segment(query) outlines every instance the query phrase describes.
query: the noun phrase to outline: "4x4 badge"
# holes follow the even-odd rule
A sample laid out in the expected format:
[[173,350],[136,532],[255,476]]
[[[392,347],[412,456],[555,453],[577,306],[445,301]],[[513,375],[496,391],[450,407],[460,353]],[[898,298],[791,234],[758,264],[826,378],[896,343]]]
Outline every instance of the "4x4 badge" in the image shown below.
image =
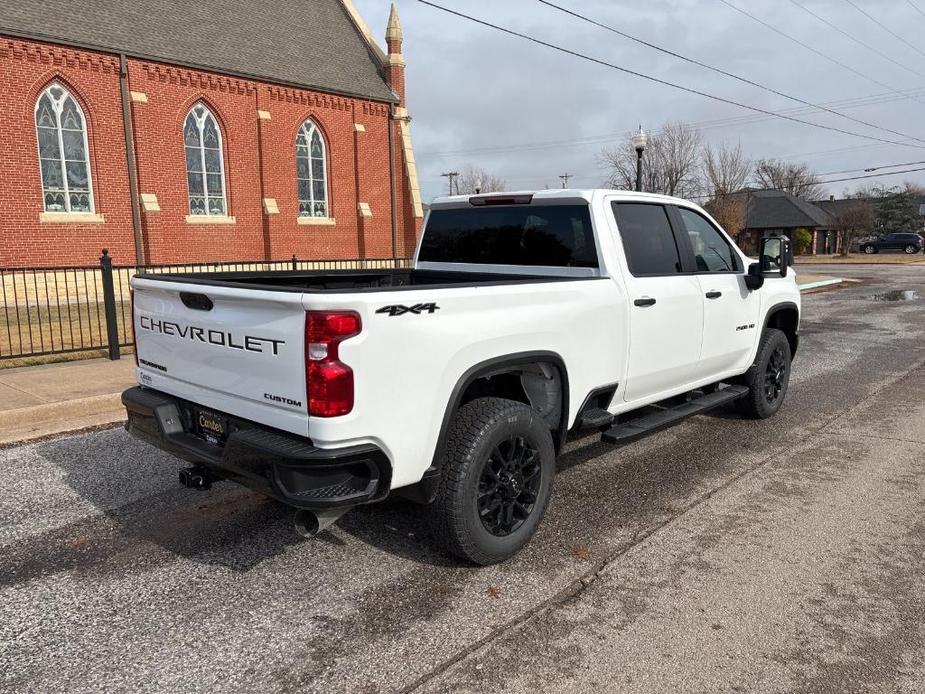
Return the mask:
[[426,303],[424,304],[417,304],[413,306],[396,305],[386,306],[381,308],[376,311],[377,314],[387,314],[392,317],[402,315],[408,313],[419,315],[426,312],[431,314],[440,308],[434,303]]

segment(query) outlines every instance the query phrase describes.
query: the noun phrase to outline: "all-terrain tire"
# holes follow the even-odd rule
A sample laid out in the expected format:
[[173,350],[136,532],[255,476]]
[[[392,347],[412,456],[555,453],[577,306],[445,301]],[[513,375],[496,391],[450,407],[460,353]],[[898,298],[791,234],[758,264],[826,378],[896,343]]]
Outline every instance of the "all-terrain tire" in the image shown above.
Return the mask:
[[[477,399],[464,405],[456,414],[448,432],[442,463],[442,474],[435,500],[426,510],[428,524],[437,543],[452,554],[481,565],[502,562],[517,553],[533,536],[547,508],[555,472],[555,451],[551,434],[542,417],[528,406],[516,401],[493,397]],[[495,500],[511,509],[512,527],[506,535],[499,526],[490,531],[493,510],[479,506],[493,504]],[[529,460],[529,481],[526,472],[520,475],[519,488],[515,473],[504,472],[515,468],[517,461],[503,464],[498,461],[518,458],[516,450],[531,451],[520,456],[524,461]],[[496,490],[499,498],[489,497],[488,489]],[[494,483],[500,477],[508,481]],[[532,504],[523,503],[535,498]],[[514,498],[519,489],[524,491]]]
[[762,334],[754,363],[742,378],[742,383],[749,387],[749,392],[737,401],[738,410],[750,418],[762,419],[773,416],[780,408],[784,400],[788,387],[791,368],[791,355],[790,346],[786,336],[780,329],[768,328]]

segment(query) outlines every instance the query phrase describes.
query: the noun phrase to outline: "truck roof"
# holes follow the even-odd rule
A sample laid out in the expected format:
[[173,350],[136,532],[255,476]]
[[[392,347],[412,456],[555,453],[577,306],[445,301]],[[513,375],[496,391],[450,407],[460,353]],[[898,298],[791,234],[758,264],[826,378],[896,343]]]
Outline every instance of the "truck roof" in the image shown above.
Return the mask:
[[662,201],[683,202],[687,204],[695,204],[683,199],[661,194],[631,191],[618,189],[592,188],[588,189],[552,189],[509,191],[466,195],[442,196],[435,198],[431,204],[431,208],[447,208],[458,207],[469,202],[471,198],[494,198],[532,196],[533,201],[545,201],[556,202],[577,201],[590,202],[596,196],[603,194],[615,194],[625,199],[656,200]]

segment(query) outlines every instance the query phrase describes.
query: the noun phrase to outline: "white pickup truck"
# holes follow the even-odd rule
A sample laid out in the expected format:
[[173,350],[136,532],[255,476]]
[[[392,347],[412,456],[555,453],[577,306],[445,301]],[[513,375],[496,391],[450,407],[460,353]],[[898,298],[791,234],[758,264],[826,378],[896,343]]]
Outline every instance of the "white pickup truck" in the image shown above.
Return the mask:
[[620,445],[706,410],[733,402],[749,417],[771,417],[783,403],[798,342],[800,303],[788,240],[778,237],[762,239],[759,262],[752,262],[702,209],[682,199],[610,190],[559,190],[440,198],[432,203],[412,269],[334,272],[238,272],[136,276],[132,283],[138,386],[123,393],[131,433],[194,464],[180,471],[181,482],[203,490],[221,478],[234,480],[297,508],[296,528],[311,536],[351,507],[398,493],[423,504],[435,537],[449,551],[482,565],[505,560],[526,544],[537,528],[550,500],[556,457],[571,432],[599,430],[604,441]]

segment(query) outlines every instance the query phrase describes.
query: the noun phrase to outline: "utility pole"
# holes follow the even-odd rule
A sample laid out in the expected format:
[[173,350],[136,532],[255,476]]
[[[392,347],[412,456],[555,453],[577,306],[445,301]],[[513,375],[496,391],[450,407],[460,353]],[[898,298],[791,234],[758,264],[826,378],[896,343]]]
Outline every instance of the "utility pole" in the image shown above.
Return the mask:
[[568,188],[568,182],[570,178],[574,176],[574,175],[569,173],[565,173],[565,174],[559,176],[559,178],[563,180],[562,188],[564,189]]
[[[454,182],[456,178],[460,173],[453,171],[451,172],[446,172],[441,174],[442,177],[447,177],[449,182],[449,195],[453,195]],[[458,185],[456,188],[458,193]]]

